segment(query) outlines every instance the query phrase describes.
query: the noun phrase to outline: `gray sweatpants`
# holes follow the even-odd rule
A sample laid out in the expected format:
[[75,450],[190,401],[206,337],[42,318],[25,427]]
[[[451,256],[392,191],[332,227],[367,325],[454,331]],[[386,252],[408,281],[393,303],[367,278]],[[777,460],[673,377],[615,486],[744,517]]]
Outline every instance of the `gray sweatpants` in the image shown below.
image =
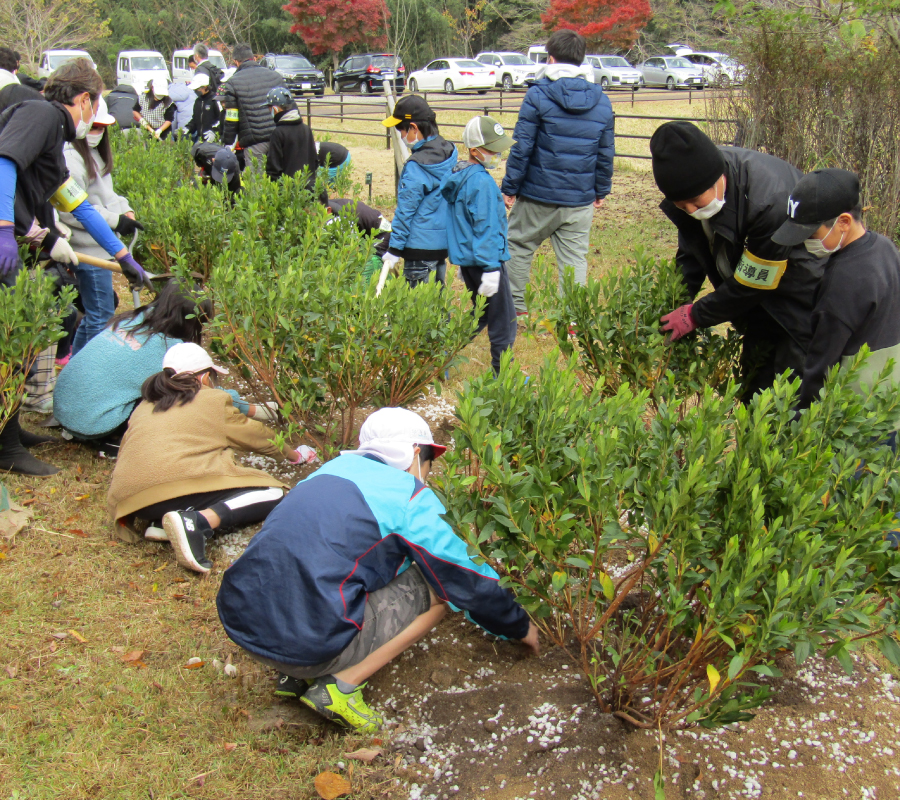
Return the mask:
[[565,267],[573,268],[576,281],[582,285],[586,283],[590,228],[592,224],[594,212],[593,204],[579,207],[570,207],[545,204],[523,197],[518,197],[510,213],[508,223],[508,246],[511,258],[506,264],[512,291],[513,299],[517,312],[526,312],[525,288],[529,281],[534,251],[549,237],[557,259],[561,286]]

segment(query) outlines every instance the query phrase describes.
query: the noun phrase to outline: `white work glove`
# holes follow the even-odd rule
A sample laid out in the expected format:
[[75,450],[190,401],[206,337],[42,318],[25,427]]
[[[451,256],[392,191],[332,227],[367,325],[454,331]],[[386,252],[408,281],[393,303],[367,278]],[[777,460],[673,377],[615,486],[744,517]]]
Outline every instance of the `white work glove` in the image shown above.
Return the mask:
[[52,259],[60,263],[74,265],[78,265],[79,261],[76,254],[66,239],[60,237],[51,249],[50,254]]
[[305,445],[301,445],[296,448],[295,453],[297,457],[296,460],[292,460],[292,463],[310,464],[319,460],[315,450]]
[[492,297],[498,292],[500,280],[500,270],[483,272],[482,279],[478,289],[478,294],[487,297]]
[[276,421],[278,417],[278,403],[270,402],[260,404],[256,404],[255,409],[254,418],[261,421],[272,422]]
[[376,288],[376,296],[379,296],[385,284],[388,273],[399,263],[400,257],[387,252],[382,258],[382,268]]
[[210,143],[216,141],[216,133],[212,130],[207,130],[203,135],[204,141]]
[[62,236],[66,240],[70,239],[72,234],[72,229],[67,226],[59,220],[55,220],[55,226],[57,230]]

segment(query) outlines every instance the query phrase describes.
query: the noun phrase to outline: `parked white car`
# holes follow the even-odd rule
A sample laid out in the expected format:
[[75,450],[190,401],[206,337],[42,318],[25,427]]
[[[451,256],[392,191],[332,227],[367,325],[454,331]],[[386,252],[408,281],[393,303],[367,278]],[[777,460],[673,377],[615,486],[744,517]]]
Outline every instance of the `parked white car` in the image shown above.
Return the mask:
[[651,86],[663,86],[670,90],[678,88],[704,88],[707,82],[702,69],[692,64],[683,57],[677,56],[661,56],[648,59],[638,67],[642,74],[642,85]]
[[408,88],[410,92],[427,91],[442,91],[449,93],[464,90],[476,90],[480,93],[485,93],[494,87],[496,82],[496,70],[472,59],[446,58],[432,61],[422,69],[412,73],[408,80]]
[[148,83],[154,79],[164,81],[167,86],[170,82],[169,73],[164,57],[158,52],[146,50],[135,50],[131,51],[121,51],[117,58],[117,83],[131,85],[140,93],[144,91]]
[[641,72],[636,68],[630,65],[626,59],[620,56],[608,55],[588,55],[585,62],[593,67],[594,77],[594,83],[599,85],[605,90],[609,88],[626,88],[637,91],[641,83]]
[[[193,48],[176,50],[173,53],[171,64],[171,73],[174,81],[189,81],[193,75],[193,71],[188,67],[188,61],[193,53]],[[225,72],[223,81],[231,77],[235,71],[235,67],[228,67],[224,57],[220,51],[213,49],[209,49],[208,54],[208,59],[212,64]]]
[[742,83],[744,79],[745,69],[740,63],[726,54],[715,52],[692,52],[682,56],[696,66],[702,69],[709,85],[724,86]]
[[505,91],[510,91],[515,87],[525,86],[526,81],[535,79],[536,64],[520,53],[516,52],[502,52],[483,52],[476,55],[476,60],[487,66],[496,68],[496,85],[502,86]]
[[48,78],[53,71],[63,64],[76,58],[87,58],[96,69],[96,65],[88,52],[83,50],[74,50],[52,49],[43,51],[40,58],[38,70],[38,78]]

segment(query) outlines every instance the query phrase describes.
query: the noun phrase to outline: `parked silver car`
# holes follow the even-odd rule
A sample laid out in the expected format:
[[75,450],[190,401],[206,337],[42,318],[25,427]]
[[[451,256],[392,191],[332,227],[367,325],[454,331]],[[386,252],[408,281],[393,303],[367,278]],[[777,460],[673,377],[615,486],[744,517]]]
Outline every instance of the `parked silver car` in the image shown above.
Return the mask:
[[593,67],[594,75],[594,83],[599,85],[605,90],[609,88],[628,88],[634,90],[640,87],[641,77],[641,71],[631,66],[627,60],[620,56],[608,55],[587,55],[585,61]]
[[745,70],[739,62],[725,54],[717,52],[694,52],[681,56],[696,66],[702,69],[709,85],[724,86],[743,83]]
[[638,67],[642,74],[642,85],[649,86],[663,86],[670,90],[678,88],[694,88],[701,89],[706,86],[707,81],[701,68],[692,64],[683,57],[679,56],[661,56],[649,58]]

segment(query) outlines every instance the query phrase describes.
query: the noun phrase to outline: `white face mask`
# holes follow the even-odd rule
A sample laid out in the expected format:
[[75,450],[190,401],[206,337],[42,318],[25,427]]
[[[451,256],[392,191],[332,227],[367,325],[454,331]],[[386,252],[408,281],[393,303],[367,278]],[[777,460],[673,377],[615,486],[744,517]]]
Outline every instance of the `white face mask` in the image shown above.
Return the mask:
[[[401,139],[407,146],[411,148],[418,142],[418,138],[414,138],[410,141],[407,137],[407,135],[412,134],[412,130],[410,129],[405,133],[401,133]],[[413,134],[413,135],[417,137],[417,134]]]
[[839,243],[832,249],[828,249],[824,244],[824,238],[828,237],[834,229],[837,219],[834,224],[823,239],[810,238],[804,241],[804,245],[809,253],[816,258],[825,258],[838,251],[842,246],[844,236],[843,232]]
[[93,124],[95,116],[89,95],[87,95],[91,116],[86,120],[84,116],[83,103],[82,106],[82,119],[76,124],[76,139],[85,139]]
[[92,148],[96,148],[99,144],[103,137],[103,132],[99,133],[88,133],[85,138],[88,144]]
[[716,187],[716,196],[709,204],[690,213],[691,217],[698,220],[708,220],[720,212],[723,208],[725,204],[724,195],[722,199],[718,199],[718,181]]
[[490,170],[499,167],[502,161],[502,153],[492,153],[486,157],[483,153],[479,153],[478,159],[486,169]]

